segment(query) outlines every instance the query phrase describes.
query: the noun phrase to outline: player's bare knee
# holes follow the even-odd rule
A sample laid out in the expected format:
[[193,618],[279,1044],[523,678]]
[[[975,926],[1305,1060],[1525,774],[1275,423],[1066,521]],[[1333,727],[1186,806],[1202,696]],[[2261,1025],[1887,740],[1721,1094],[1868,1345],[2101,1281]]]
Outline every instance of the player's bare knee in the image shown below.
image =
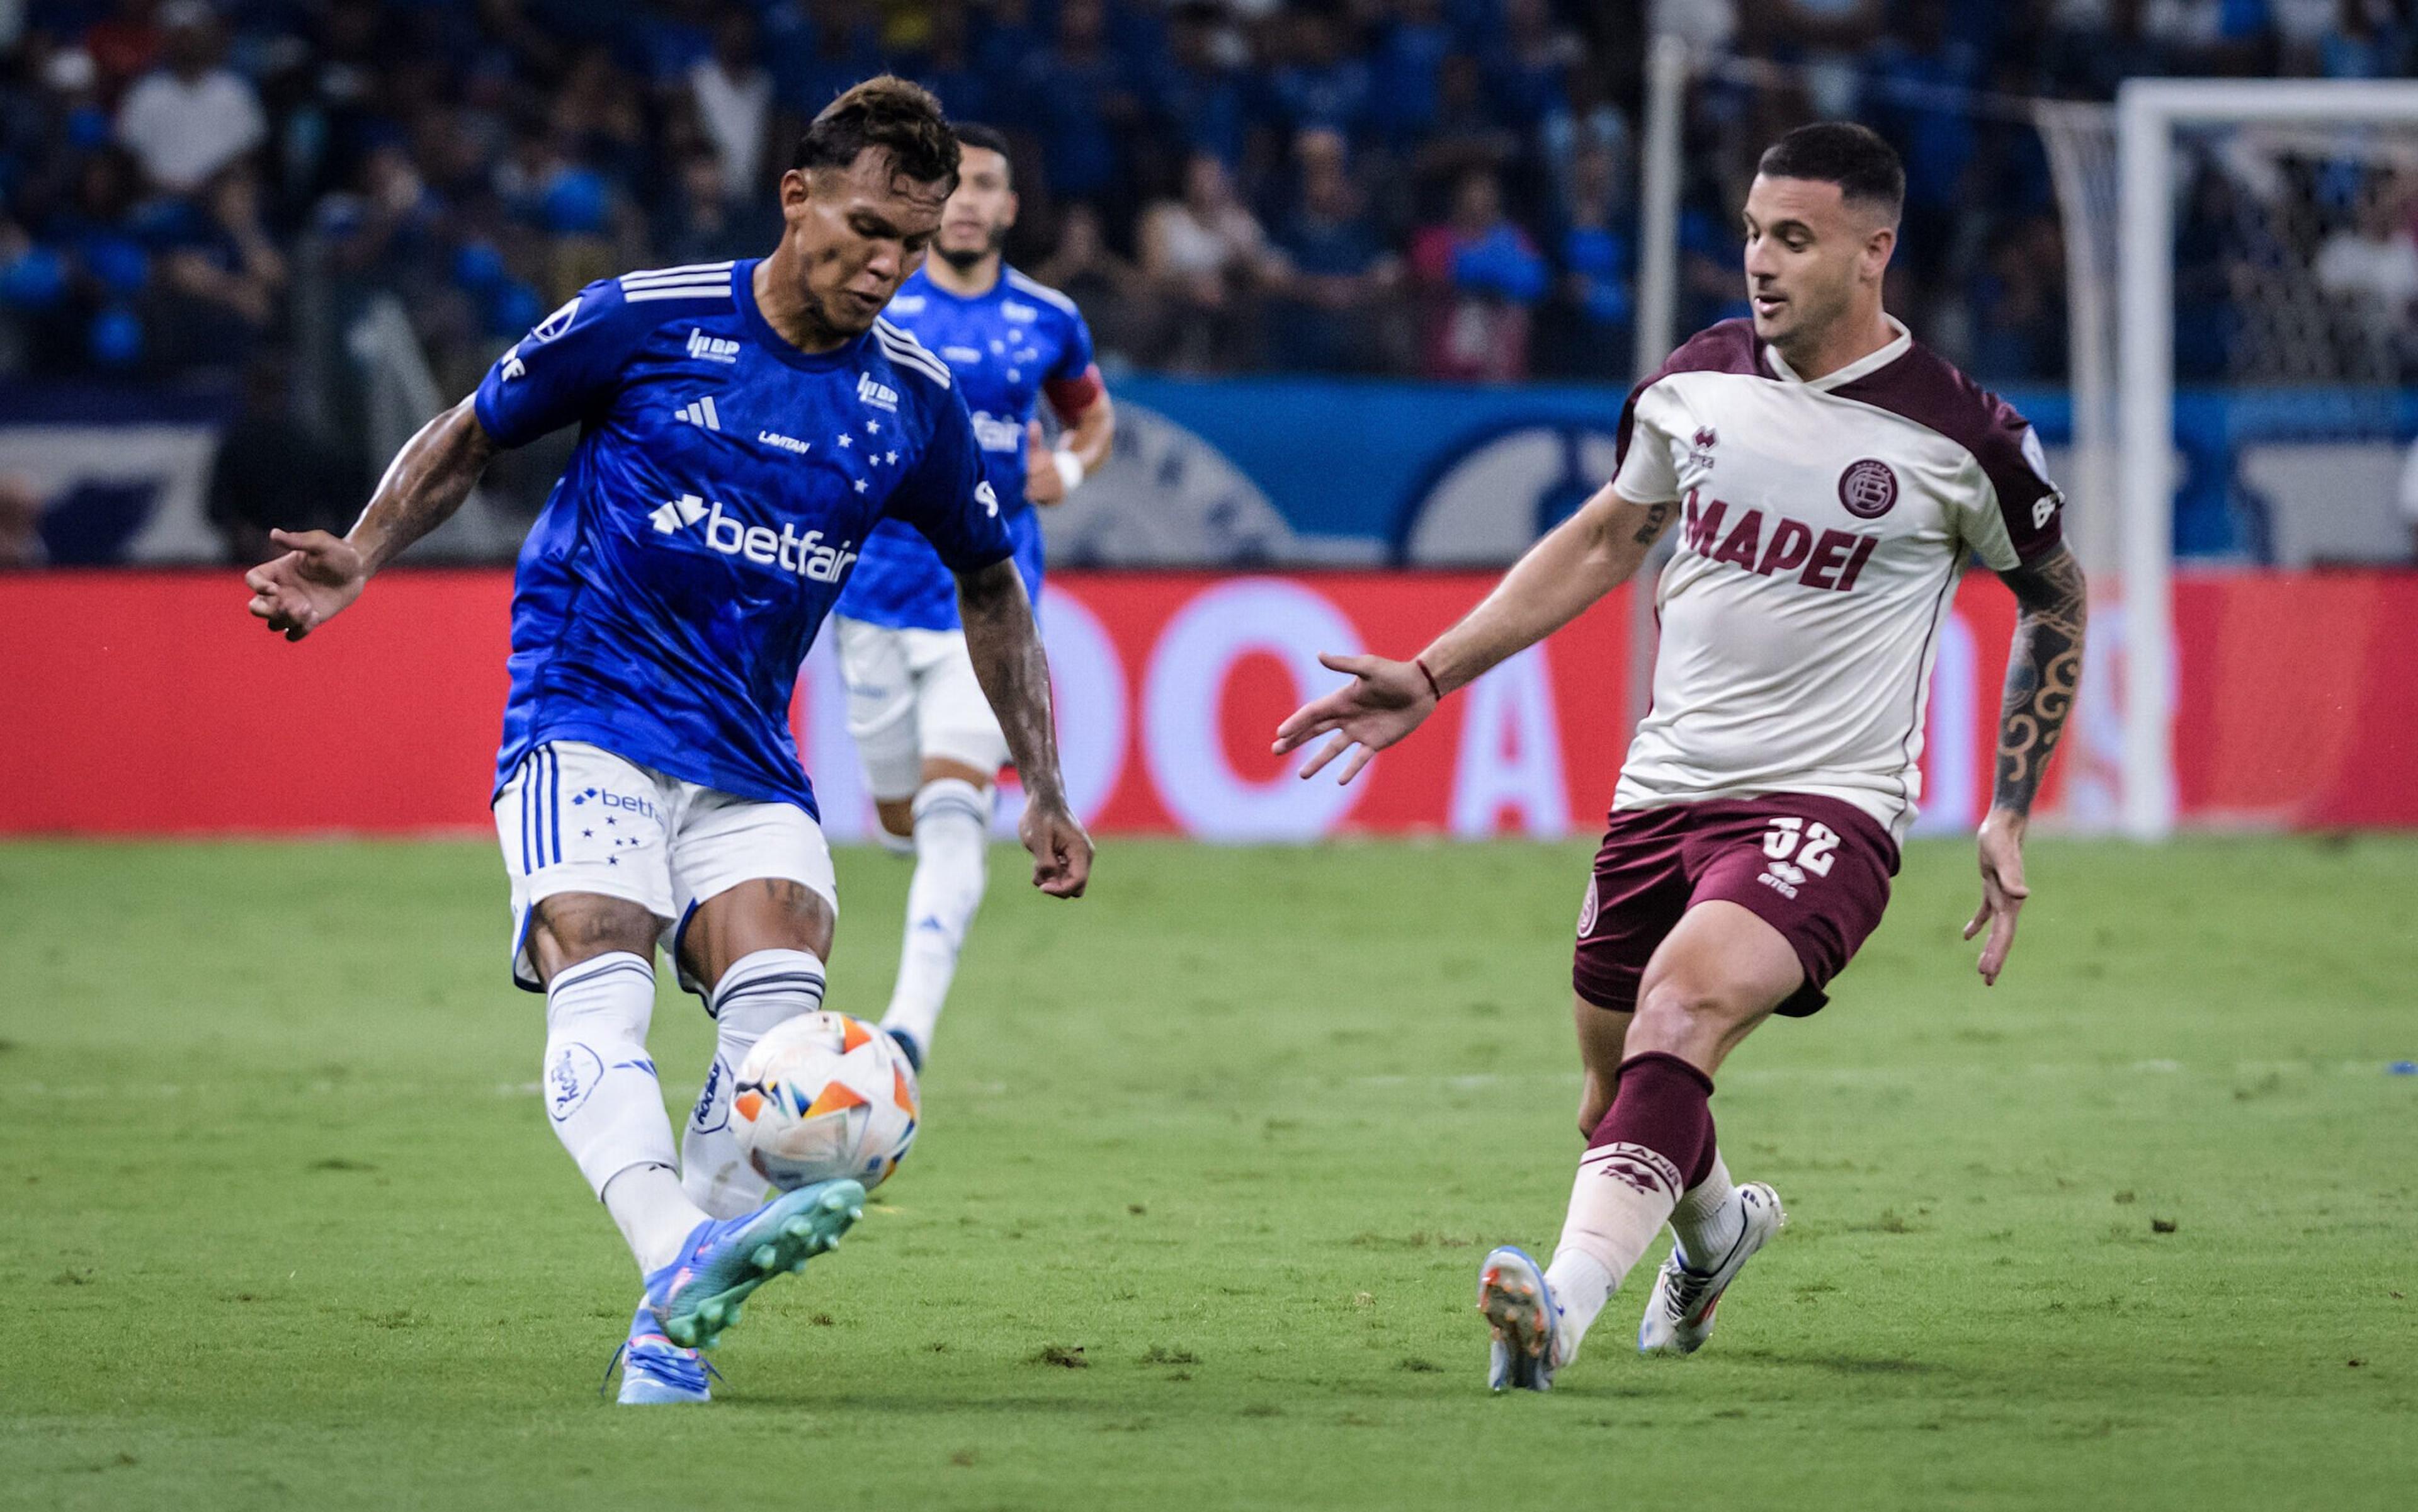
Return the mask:
[[1693,1061],[1729,1039],[1739,1026],[1753,1019],[1756,1011],[1725,985],[1673,975],[1649,984],[1643,992],[1624,1046],[1629,1057],[1658,1050]]
[[564,893],[543,899],[534,906],[529,926],[531,950],[542,977],[548,980],[564,969],[603,955],[622,951],[650,959],[660,924],[643,904],[592,893]]
[[911,838],[913,824],[912,799],[895,800],[879,800],[876,803],[877,817],[881,829],[889,835],[902,839]]

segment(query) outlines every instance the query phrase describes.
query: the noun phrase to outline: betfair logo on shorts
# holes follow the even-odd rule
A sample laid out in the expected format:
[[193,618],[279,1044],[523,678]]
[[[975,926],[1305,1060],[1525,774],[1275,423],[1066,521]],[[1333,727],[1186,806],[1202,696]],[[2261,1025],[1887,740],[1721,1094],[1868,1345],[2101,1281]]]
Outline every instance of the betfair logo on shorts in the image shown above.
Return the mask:
[[589,787],[572,798],[573,807],[582,807],[593,802],[603,809],[626,811],[660,822],[663,816],[651,801],[642,796],[618,794],[605,789]]
[[702,522],[704,544],[715,553],[793,573],[814,583],[837,583],[856,557],[852,541],[834,545],[824,543],[822,530],[808,530],[801,536],[788,521],[777,529],[741,522],[719,501],[708,502],[694,495],[683,495],[650,512],[650,519],[656,533],[677,535]]

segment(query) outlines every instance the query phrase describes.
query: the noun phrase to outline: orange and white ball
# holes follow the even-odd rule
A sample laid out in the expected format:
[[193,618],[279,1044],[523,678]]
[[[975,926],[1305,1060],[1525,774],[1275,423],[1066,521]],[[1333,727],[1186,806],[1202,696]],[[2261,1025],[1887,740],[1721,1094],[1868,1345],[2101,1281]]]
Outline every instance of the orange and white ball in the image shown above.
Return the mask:
[[919,1122],[919,1096],[913,1071],[892,1037],[873,1026],[837,1012],[822,1011],[790,1019],[771,1030],[742,1061],[733,1089],[732,1125],[756,1169],[784,1190],[845,1176],[870,1189],[887,1178],[911,1149]]

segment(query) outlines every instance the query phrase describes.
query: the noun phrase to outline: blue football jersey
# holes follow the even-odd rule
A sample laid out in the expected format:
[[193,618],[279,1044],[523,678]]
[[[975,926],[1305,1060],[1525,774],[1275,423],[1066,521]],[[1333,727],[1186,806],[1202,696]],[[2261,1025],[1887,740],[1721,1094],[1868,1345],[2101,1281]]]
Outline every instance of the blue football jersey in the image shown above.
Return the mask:
[[943,363],[886,321],[831,353],[806,355],[770,327],[752,296],[753,260],[635,273],[590,284],[500,357],[474,398],[479,421],[497,443],[513,447],[576,420],[581,438],[519,555],[513,611],[510,693],[497,777],[498,788],[530,747],[550,740],[586,741],[639,764],[742,798],[791,802],[817,813],[787,718],[802,662],[871,536],[884,521],[897,525],[954,570],[970,570],[1005,559],[1013,550],[996,495],[984,480],[971,420]]
[[[1038,602],[1044,565],[1040,523],[1026,497],[1026,428],[1046,388],[1085,382],[1094,362],[1090,333],[1071,298],[1009,267],[985,295],[967,299],[941,289],[920,269],[902,283],[885,314],[949,365],[971,416],[987,480],[1001,501],[1028,592]],[[837,610],[849,618],[884,626],[937,630],[960,628],[953,577],[941,556],[911,529],[894,522],[879,525],[862,546],[863,557]]]

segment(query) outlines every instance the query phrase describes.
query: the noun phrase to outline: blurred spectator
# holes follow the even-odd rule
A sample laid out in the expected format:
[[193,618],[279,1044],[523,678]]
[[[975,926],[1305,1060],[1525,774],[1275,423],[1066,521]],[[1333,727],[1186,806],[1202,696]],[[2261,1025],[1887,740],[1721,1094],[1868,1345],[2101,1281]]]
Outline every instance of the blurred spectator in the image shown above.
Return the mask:
[[1268,95],[1277,129],[1287,136],[1308,129],[1325,129],[1351,138],[1365,130],[1370,118],[1371,79],[1367,62],[1347,51],[1341,17],[1328,10],[1307,8],[1289,12],[1286,32],[1288,56],[1269,75]]
[[1425,295],[1421,363],[1427,376],[1462,381],[1514,382],[1528,374],[1529,309],[1545,295],[1550,278],[1546,264],[1526,235],[1505,216],[1499,179],[1491,171],[1466,172],[1456,186],[1449,221],[1419,230],[1412,242],[1411,267]]
[[2418,316],[2418,242],[2414,242],[2410,219],[2411,197],[2396,179],[2378,172],[2360,194],[2355,221],[2330,234],[2319,247],[2313,269],[2316,286],[2337,303],[2339,343],[2356,364],[2351,370],[2388,378],[2398,377],[2404,356],[2412,350],[2413,316]]
[[1131,362],[1145,351],[1153,333],[1147,310],[1149,284],[1138,267],[1108,248],[1097,209],[1079,202],[1067,207],[1060,222],[1055,252],[1032,269],[1036,280],[1075,298],[1093,331],[1097,351]]
[[1543,366],[1559,375],[1615,381],[1631,371],[1634,256],[1633,236],[1620,194],[1619,160],[1608,148],[1591,145],[1572,160],[1565,224],[1559,245],[1561,317],[1549,323],[1550,339],[1544,343]]
[[701,129],[718,159],[726,194],[733,198],[765,191],[771,183],[765,173],[767,138],[771,123],[773,90],[771,75],[758,61],[757,24],[748,11],[735,8],[725,12],[714,25],[712,53],[688,69],[687,89]]
[[272,243],[263,219],[257,175],[240,163],[220,173],[204,196],[204,214],[193,216],[161,258],[161,283],[167,296],[161,319],[161,361],[174,368],[237,367],[245,360],[256,339],[273,327],[288,280],[285,260]]
[[1209,0],[1186,0],[1171,13],[1168,55],[1155,74],[1151,99],[1179,160],[1196,152],[1217,156],[1232,172],[1241,168],[1248,126],[1248,100],[1240,69],[1233,63],[1232,54],[1242,51],[1240,42],[1225,28],[1224,12]]
[[1040,136],[1049,189],[1060,197],[1119,206],[1128,187],[1124,179],[1125,147],[1141,120],[1141,109],[1129,69],[1108,46],[1104,0],[1060,0],[1053,44],[1030,55],[1019,81],[1022,119]]
[[1503,28],[1486,72],[1488,84],[1501,117],[1522,130],[1534,130],[1568,107],[1568,81],[1584,56],[1577,35],[1556,23],[1547,0],[1503,0]]
[[2410,561],[2418,565],[2418,444],[2413,444],[2406,461],[2397,490],[2399,512],[2410,532]]
[[128,91],[117,115],[117,136],[133,152],[151,183],[178,193],[194,191],[227,163],[260,145],[267,134],[267,122],[251,83],[219,64],[224,41],[216,15],[198,0],[171,0],[159,10],[163,67],[143,78]]
[[1387,145],[1399,150],[1415,143],[1436,126],[1441,109],[1441,76],[1444,60],[1453,48],[1452,32],[1446,23],[1443,0],[1393,0],[1372,57],[1372,120]]
[[1166,361],[1179,370],[1194,372],[1226,371],[1243,362],[1253,333],[1256,294],[1269,271],[1266,238],[1260,224],[1235,194],[1223,163],[1202,152],[1188,159],[1182,198],[1157,202],[1145,210],[1140,227],[1141,267],[1152,292],[1165,302],[1171,329],[1164,343]]
[[1274,283],[1278,292],[1272,355],[1280,366],[1316,371],[1369,371],[1399,365],[1390,357],[1402,343],[1390,297],[1402,283],[1402,261],[1389,251],[1350,171],[1348,145],[1339,130],[1317,129],[1301,132],[1294,148],[1297,188],[1294,204],[1280,224]]

